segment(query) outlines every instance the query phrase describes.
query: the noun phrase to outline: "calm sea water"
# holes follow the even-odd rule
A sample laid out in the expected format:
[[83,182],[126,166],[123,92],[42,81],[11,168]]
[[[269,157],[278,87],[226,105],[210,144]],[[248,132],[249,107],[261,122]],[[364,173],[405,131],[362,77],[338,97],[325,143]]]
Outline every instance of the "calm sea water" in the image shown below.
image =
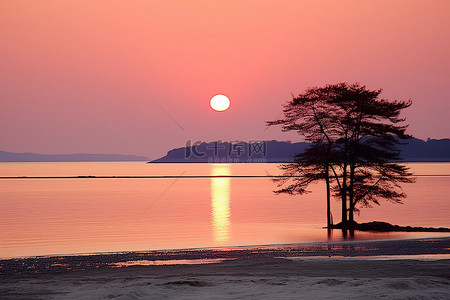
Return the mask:
[[[159,179],[137,178],[117,179],[83,178],[61,179],[0,179],[0,257],[14,257],[44,255],[143,250],[301,243],[343,239],[342,232],[335,230],[330,237],[323,228],[325,224],[325,195],[322,184],[311,185],[311,194],[300,196],[276,195],[272,192],[277,186],[268,178],[223,178],[179,178]],[[403,186],[408,196],[401,205],[385,202],[373,208],[363,208],[357,222],[364,222],[378,220],[400,225],[444,227],[450,227],[450,163],[410,163],[411,170],[418,175],[416,183]],[[274,175],[280,174],[276,164],[147,164],[143,162],[90,162],[86,163],[0,163],[0,177],[11,176],[70,176],[167,175]],[[363,239],[419,238],[450,235],[445,233],[358,233],[352,238]],[[339,222],[339,202],[332,202],[335,222]]]

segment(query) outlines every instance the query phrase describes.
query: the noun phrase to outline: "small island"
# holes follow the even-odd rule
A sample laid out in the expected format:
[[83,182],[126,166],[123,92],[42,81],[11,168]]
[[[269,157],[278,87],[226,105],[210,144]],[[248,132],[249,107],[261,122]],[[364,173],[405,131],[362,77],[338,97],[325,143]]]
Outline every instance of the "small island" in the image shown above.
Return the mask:
[[374,222],[360,223],[354,222],[351,224],[346,224],[344,227],[341,223],[334,225],[330,225],[330,229],[339,229],[354,230],[362,231],[385,232],[450,232],[450,228],[446,228],[440,227],[441,228],[427,227],[417,227],[405,226],[393,225],[387,222],[373,221]]

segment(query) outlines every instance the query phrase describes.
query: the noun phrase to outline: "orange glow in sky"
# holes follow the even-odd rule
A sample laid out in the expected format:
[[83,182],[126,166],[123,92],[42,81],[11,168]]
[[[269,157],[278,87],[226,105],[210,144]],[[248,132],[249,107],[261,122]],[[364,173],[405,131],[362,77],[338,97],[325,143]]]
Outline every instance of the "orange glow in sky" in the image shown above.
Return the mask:
[[[362,83],[373,89],[383,88],[383,96],[390,99],[413,99],[413,105],[405,114],[411,133],[420,138],[447,138],[450,131],[448,119],[450,87],[450,33],[450,1],[417,1],[403,0],[362,1],[350,0],[302,1],[296,0],[208,1],[114,1],[108,0],[74,1],[43,0],[38,1],[4,0],[0,4],[0,38],[2,42],[0,57],[0,128],[1,150],[19,152],[64,153],[84,152],[137,154],[157,158],[171,148],[183,146],[187,139],[215,140],[298,139],[296,135],[283,133],[276,127],[265,130],[265,121],[275,119],[282,111],[281,104],[308,87],[344,81]],[[219,91],[233,100],[233,108],[219,118],[205,103]]]

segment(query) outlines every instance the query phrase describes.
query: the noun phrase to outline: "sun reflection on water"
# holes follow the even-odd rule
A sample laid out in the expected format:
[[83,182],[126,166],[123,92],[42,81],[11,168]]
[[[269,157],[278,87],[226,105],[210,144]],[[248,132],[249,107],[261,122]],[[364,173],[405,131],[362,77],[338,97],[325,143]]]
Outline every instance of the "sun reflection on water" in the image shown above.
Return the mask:
[[[213,232],[214,240],[217,242],[229,241],[231,235],[230,228],[231,222],[230,218],[231,214],[230,203],[230,178],[211,178],[211,212]],[[220,175],[230,175],[230,169],[228,164],[212,164],[211,175],[215,176]]]

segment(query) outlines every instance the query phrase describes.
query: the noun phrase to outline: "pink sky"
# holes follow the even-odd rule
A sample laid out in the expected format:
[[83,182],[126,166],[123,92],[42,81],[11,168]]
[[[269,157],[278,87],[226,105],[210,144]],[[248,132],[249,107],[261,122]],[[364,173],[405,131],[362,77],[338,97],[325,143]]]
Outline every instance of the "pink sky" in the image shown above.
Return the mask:
[[[184,146],[187,140],[254,140],[259,139],[300,140],[295,134],[285,134],[275,127],[266,130],[264,122],[280,116],[282,103],[309,87],[344,81],[362,83],[373,89],[384,88],[383,96],[392,99],[413,99],[413,105],[405,114],[412,134],[421,139],[449,137],[450,54],[450,1],[357,1],[228,1],[114,1],[110,0],[68,1],[38,1],[2,0],[0,4],[0,141],[0,150],[17,152],[68,153],[78,152],[139,154],[157,158],[171,148]],[[218,93],[228,94],[232,103],[230,109],[222,113],[213,112],[209,106],[210,97]]]

